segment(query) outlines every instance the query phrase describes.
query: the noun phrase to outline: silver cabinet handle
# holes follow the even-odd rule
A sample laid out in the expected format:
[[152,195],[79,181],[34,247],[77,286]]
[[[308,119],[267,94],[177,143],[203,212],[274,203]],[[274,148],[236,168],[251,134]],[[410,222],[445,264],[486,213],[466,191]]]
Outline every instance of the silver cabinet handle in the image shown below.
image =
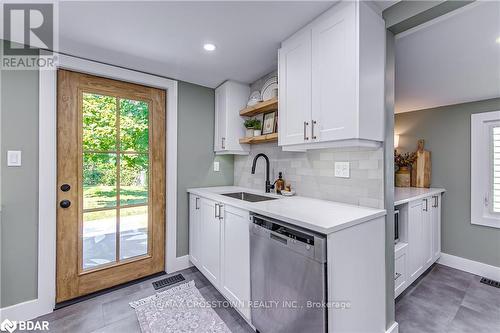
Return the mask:
[[220,217],[218,215],[218,210],[219,204],[215,204],[215,218],[216,218]]
[[315,134],[314,133],[315,126],[317,122],[314,119],[312,122],[312,126],[311,135],[313,140],[315,140],[317,138]]
[[427,211],[428,211],[428,199],[426,199],[428,198],[424,199],[425,203],[425,208],[422,210]]
[[306,140],[306,141],[310,139],[307,136],[307,126],[310,124],[306,121],[305,120],[303,125],[304,135],[304,140]]
[[435,199],[435,206],[433,206],[437,208],[439,205],[439,198],[436,194]]
[[199,199],[201,198],[197,197],[195,199],[195,209],[198,210],[200,209],[199,204]]
[[222,213],[221,215],[222,211],[223,210],[221,210],[223,206],[224,205],[220,204],[218,205],[219,209],[218,216],[219,220],[222,220],[223,218]]
[[225,137],[222,137],[222,149],[225,149]]

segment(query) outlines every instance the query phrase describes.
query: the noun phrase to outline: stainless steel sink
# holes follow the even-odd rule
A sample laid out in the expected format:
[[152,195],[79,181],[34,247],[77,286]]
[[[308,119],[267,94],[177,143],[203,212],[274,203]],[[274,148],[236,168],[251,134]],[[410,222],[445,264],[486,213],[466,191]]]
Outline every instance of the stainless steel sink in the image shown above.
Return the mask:
[[237,192],[233,193],[228,193],[222,194],[222,195],[237,199],[246,201],[251,202],[257,202],[277,199],[278,198],[264,196],[246,192]]

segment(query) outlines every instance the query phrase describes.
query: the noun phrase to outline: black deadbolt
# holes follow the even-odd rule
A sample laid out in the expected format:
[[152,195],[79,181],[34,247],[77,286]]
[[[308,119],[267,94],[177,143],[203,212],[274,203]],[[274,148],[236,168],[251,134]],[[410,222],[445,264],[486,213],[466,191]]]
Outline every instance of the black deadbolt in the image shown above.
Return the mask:
[[69,200],[62,200],[60,203],[60,207],[65,208],[66,208],[70,207],[71,203]]
[[68,184],[64,184],[62,185],[61,185],[60,189],[62,190],[60,191],[67,192],[71,189],[71,186]]

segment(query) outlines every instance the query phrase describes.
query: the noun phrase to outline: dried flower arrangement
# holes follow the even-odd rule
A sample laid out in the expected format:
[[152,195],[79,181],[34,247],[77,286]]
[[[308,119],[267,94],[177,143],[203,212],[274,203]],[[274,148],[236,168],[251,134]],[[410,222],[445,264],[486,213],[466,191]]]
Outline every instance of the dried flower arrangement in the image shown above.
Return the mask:
[[395,149],[394,154],[394,162],[399,168],[404,167],[408,167],[412,165],[416,159],[417,158],[417,154],[415,152],[411,153],[398,153]]

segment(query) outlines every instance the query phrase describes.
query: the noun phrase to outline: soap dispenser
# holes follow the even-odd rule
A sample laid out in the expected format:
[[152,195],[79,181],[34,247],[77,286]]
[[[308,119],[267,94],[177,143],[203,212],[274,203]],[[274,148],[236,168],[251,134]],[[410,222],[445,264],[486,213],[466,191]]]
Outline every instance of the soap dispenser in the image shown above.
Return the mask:
[[284,181],[282,176],[282,172],[279,172],[279,176],[277,180],[275,182],[275,186],[276,192],[277,194],[281,194],[281,191],[284,190],[285,185],[285,181]]

